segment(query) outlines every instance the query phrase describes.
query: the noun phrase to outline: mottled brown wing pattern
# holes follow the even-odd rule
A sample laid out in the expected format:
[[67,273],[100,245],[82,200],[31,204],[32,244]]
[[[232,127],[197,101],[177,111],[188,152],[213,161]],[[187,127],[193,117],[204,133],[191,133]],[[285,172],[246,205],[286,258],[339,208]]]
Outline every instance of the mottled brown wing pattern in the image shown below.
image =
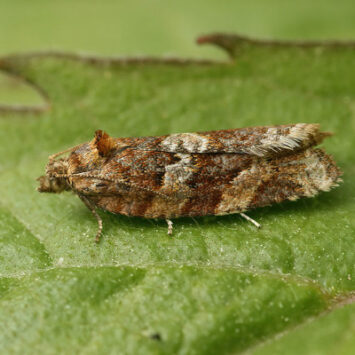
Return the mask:
[[262,157],[279,155],[284,153],[288,154],[293,151],[299,151],[320,143],[323,139],[331,134],[328,132],[320,132],[318,124],[313,124],[299,123],[290,125],[251,127],[236,129],[214,131],[194,133],[184,133],[174,134],[166,136],[141,138],[141,141],[136,141],[136,147],[143,150],[188,153],[231,153],[248,154]]
[[[39,178],[41,192],[59,192],[70,189],[77,194],[90,209],[98,221],[99,227],[96,238],[98,242],[101,233],[102,221],[96,211],[96,206],[114,213],[151,218],[171,218],[185,216],[219,215],[237,213],[287,200],[295,200],[301,197],[312,197],[320,191],[327,191],[339,182],[341,173],[332,159],[322,150],[312,148],[331,133],[320,132],[317,124],[299,123],[292,125],[247,128],[196,133],[173,134],[168,136],[129,138],[113,138],[104,132],[98,130],[93,140],[50,157],[46,170],[46,175]],[[67,151],[71,151],[68,158],[57,158]],[[169,234],[172,230],[172,222],[168,219]]]
[[[289,199],[294,200],[303,196],[312,196],[321,190],[329,190],[335,183],[339,175],[339,171],[330,157],[320,150],[309,149],[294,154],[272,157],[267,159],[243,154],[208,153],[192,154],[140,151],[142,150],[128,148],[119,154],[114,154],[96,169],[90,170],[90,177],[97,177],[91,180],[91,185],[87,183],[87,171],[77,174],[73,171],[72,183],[75,190],[86,196],[98,206],[111,212],[139,216],[173,218],[171,217],[235,213]],[[70,159],[76,159],[73,153]]]
[[[214,214],[215,208],[221,200],[223,189],[239,174],[251,165],[253,159],[245,155],[238,157],[228,154],[175,154],[163,152],[144,152],[136,150],[131,157],[135,156],[135,163],[130,164],[131,170],[125,172],[126,177],[130,176],[130,188],[123,192],[121,186],[107,194],[102,191],[94,197],[90,196],[100,206],[112,212],[149,217],[165,217]],[[147,174],[147,170],[139,163],[140,159],[136,160],[137,154],[145,162],[145,155],[156,156],[155,162],[171,160],[169,164],[161,165],[156,165],[159,169],[164,170],[164,174]],[[115,172],[119,170],[116,165]],[[140,187],[148,189],[143,191]],[[107,195],[103,200],[102,195]],[[120,195],[119,199],[114,197]],[[117,176],[122,176],[119,172]],[[163,156],[164,158],[157,158]]]

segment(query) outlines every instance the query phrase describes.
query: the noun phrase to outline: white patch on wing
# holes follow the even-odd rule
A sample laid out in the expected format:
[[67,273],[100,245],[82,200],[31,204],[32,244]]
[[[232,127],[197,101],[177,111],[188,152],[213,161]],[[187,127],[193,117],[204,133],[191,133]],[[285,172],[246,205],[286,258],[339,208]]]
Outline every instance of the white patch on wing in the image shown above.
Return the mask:
[[257,176],[258,166],[258,162],[256,158],[250,169],[241,172],[238,176],[234,178],[230,186],[227,187],[223,193],[221,200],[219,204],[216,208],[216,214],[219,215],[242,212],[247,210],[249,206],[251,201],[254,197],[257,190],[262,180],[256,180],[254,176]]
[[270,127],[265,134],[265,138],[261,139],[259,144],[258,144],[253,147],[249,148],[249,152],[258,156],[264,156],[270,152],[276,152],[284,150],[293,150],[307,144],[312,136],[315,140],[319,130],[319,125],[315,124],[310,124],[300,123],[292,127],[287,135],[283,135],[278,133],[278,127]]
[[300,143],[304,138],[303,130],[298,126],[304,126],[304,124],[298,124],[290,129],[290,133],[287,135],[277,135],[277,129],[273,128],[269,128],[267,132],[267,138],[261,139],[261,143],[264,149],[268,151],[277,151],[283,149],[289,149],[291,150],[299,147]]
[[186,186],[185,182],[192,177],[195,172],[191,160],[192,158],[190,154],[177,153],[176,156],[178,156],[181,160],[174,164],[168,165],[165,168],[166,171],[164,175],[164,182],[162,186],[162,191],[166,190],[167,191],[177,191],[177,190],[181,191],[186,190]]
[[306,166],[305,171],[307,175],[308,179],[312,183],[313,187],[309,184],[303,184],[306,191],[307,195],[312,196],[317,193],[317,190],[325,191],[329,191],[335,183],[329,174],[328,176],[326,163],[320,159],[320,158],[314,151],[308,150],[306,153],[306,162],[305,160]]
[[185,152],[194,153],[202,153],[208,151],[208,145],[209,141],[207,137],[194,133],[183,133],[181,134],[173,134],[165,138],[161,143],[161,147],[168,150],[168,151],[173,152],[179,151],[179,147],[183,147]]

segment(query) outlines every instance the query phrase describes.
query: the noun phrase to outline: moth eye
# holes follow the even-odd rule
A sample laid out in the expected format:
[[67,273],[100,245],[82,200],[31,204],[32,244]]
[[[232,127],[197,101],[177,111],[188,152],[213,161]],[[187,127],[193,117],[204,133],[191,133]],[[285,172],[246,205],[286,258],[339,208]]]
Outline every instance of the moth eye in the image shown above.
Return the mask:
[[50,185],[53,186],[57,186],[58,184],[58,179],[57,179],[53,177],[52,177],[48,180],[50,181]]
[[119,189],[125,191],[125,192],[129,192],[130,190],[130,186],[129,186],[125,184],[119,184],[117,185]]

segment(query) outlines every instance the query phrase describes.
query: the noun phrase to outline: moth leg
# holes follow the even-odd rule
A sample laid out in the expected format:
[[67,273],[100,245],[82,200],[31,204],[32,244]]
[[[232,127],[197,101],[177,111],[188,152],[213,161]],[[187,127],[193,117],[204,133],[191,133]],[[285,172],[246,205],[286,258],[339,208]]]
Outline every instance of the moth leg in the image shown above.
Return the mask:
[[261,225],[253,219],[250,217],[243,213],[239,213],[242,217],[253,224],[258,228],[261,228]]
[[170,219],[166,219],[166,221],[168,225],[168,235],[172,235],[173,233],[173,223]]
[[100,242],[100,239],[102,232],[103,225],[102,220],[98,213],[97,212],[95,207],[85,196],[79,195],[80,198],[92,213],[93,215],[96,219],[98,223],[98,230],[95,238],[95,242],[98,243]]

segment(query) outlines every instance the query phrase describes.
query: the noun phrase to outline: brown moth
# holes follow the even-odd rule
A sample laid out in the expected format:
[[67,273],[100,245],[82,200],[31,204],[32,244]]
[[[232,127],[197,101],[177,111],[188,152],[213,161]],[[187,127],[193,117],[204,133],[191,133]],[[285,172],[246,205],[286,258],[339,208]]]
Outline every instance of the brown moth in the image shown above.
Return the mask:
[[[37,191],[58,193],[67,190],[74,191],[98,220],[98,230],[95,241],[99,242],[102,229],[102,220],[95,209],[99,208],[119,214],[149,218],[165,218],[168,224],[168,233],[172,234],[172,223],[170,219],[185,216],[221,215],[238,213],[259,227],[258,223],[243,213],[248,210],[302,197],[313,197],[320,191],[327,191],[341,181],[340,177],[341,173],[332,158],[323,151],[313,148],[331,133],[321,132],[318,124],[299,123],[290,125],[255,127],[195,133],[185,133],[151,137],[112,138],[101,130],[96,131],[93,140],[50,156],[45,175],[38,178],[40,185]],[[58,157],[69,152],[69,156],[65,158]]]

